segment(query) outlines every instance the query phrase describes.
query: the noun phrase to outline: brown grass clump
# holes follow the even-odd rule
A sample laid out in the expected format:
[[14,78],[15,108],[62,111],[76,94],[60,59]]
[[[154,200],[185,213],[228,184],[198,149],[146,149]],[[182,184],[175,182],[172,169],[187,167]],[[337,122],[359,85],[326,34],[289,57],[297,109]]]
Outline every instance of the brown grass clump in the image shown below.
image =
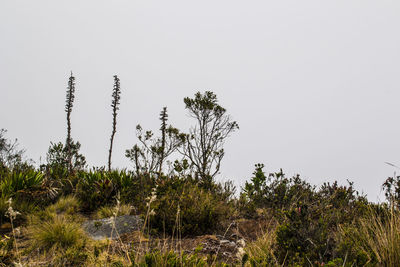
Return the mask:
[[370,208],[368,215],[360,219],[358,227],[346,228],[341,226],[339,233],[343,241],[344,240],[351,240],[353,247],[351,248],[352,252],[360,255],[364,255],[367,259],[367,264],[371,264],[383,266],[398,266],[400,259],[400,211],[396,210],[393,208],[389,210],[384,209],[379,212]]
[[42,249],[46,250],[54,248],[66,248],[72,246],[77,246],[86,239],[86,235],[78,223],[69,220],[64,216],[58,215],[52,220],[46,221],[31,227],[31,233],[35,249],[36,248]]
[[64,214],[72,215],[77,213],[80,209],[80,203],[78,199],[71,195],[63,197],[62,197],[54,204],[49,206],[46,210],[57,214],[63,213]]
[[274,247],[276,243],[276,223],[270,222],[268,226],[266,227],[264,232],[259,238],[254,241],[247,244],[243,251],[239,250],[239,253],[243,253],[242,260],[242,264],[245,266],[279,266],[277,259],[274,254]]
[[[96,216],[94,216],[98,219],[101,219],[110,217],[115,216],[116,208],[116,207],[107,206],[103,206],[96,211]],[[134,211],[134,208],[130,205],[125,204],[121,204],[120,206],[119,204],[118,210],[116,216],[128,215],[132,215]]]

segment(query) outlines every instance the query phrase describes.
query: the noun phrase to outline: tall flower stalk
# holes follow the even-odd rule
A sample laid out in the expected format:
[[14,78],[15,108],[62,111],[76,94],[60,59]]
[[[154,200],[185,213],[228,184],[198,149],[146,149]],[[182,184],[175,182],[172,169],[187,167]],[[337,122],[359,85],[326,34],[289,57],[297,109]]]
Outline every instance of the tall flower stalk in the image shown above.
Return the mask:
[[159,177],[161,177],[162,169],[162,165],[164,160],[165,154],[166,138],[167,122],[168,118],[167,109],[168,108],[164,107],[160,114],[161,128],[160,126],[161,136],[160,157],[159,168],[158,173],[159,171]]
[[117,111],[119,110],[120,98],[121,91],[120,88],[120,79],[116,76],[118,75],[114,75],[114,84],[112,96],[112,104],[111,102],[113,120],[112,127],[112,132],[110,140],[110,145],[108,159],[108,170],[111,171],[111,161],[113,145],[114,138],[116,131],[116,123]]
[[70,173],[72,170],[72,153],[71,146],[72,148],[71,127],[71,116],[73,104],[75,97],[75,76],[74,78],[72,71],[71,74],[69,78],[68,85],[66,93],[66,101],[65,110],[67,114],[67,130],[66,149],[67,153],[68,169]]

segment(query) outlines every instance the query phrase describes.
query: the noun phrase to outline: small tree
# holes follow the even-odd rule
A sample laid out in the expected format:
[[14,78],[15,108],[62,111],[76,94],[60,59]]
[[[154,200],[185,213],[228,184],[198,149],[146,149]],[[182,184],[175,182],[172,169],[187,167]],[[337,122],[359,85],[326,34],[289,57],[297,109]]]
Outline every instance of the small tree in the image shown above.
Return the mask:
[[400,176],[396,175],[396,172],[392,177],[388,177],[382,185],[382,190],[384,191],[385,195],[386,198],[391,206],[396,208],[400,208]]
[[17,138],[13,141],[8,140],[5,136],[7,130],[3,129],[0,129],[0,170],[4,168],[8,168],[11,169],[17,166],[22,164],[23,160],[23,155],[25,151],[25,150],[17,148],[19,147]]
[[153,131],[144,131],[140,125],[136,125],[136,135],[138,138],[141,145],[135,145],[130,149],[126,150],[126,155],[134,164],[137,173],[145,172],[150,173],[157,173],[161,177],[162,169],[162,165],[166,158],[167,158],[179,148],[185,141],[185,135],[171,125],[167,126],[167,117],[168,119],[167,109],[164,107],[160,114],[161,126],[160,130],[161,132],[161,137],[154,137]]
[[81,170],[85,167],[86,163],[86,159],[83,155],[79,153],[80,147],[82,145],[78,142],[71,141],[69,148],[65,147],[62,142],[54,143],[50,143],[50,146],[46,155],[47,165],[43,166],[49,171],[51,170],[57,176],[62,177],[65,171],[76,170]]
[[114,77],[114,86],[112,96],[112,104],[111,102],[113,121],[112,128],[112,132],[110,140],[110,145],[108,159],[108,170],[111,171],[111,159],[113,146],[113,142],[116,131],[116,123],[117,111],[119,110],[120,98],[121,91],[120,88],[120,81],[116,74]]
[[141,173],[155,173],[158,165],[159,159],[158,150],[159,152],[159,140],[155,138],[153,132],[149,130],[144,132],[142,126],[137,124],[136,129],[136,135],[141,145],[136,144],[130,149],[126,150],[126,157],[130,159],[133,163],[135,168],[138,175]]
[[236,121],[232,121],[230,116],[226,114],[226,109],[219,105],[216,95],[213,92],[207,91],[204,94],[196,93],[194,98],[184,97],[184,102],[189,113],[189,115],[195,119],[197,123],[195,127],[191,128],[186,140],[186,144],[182,152],[184,156],[188,158],[191,163],[194,167],[198,176],[205,182],[210,183],[219,171],[224,154],[223,146],[227,137],[239,127]]

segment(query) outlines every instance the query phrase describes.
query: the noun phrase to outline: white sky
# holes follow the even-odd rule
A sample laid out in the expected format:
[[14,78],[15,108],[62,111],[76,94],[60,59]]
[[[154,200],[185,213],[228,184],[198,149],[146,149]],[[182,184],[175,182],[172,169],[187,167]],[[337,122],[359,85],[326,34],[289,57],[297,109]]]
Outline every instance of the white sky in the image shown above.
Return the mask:
[[64,109],[65,93],[69,71],[73,71],[76,77],[76,100],[72,117],[72,137],[82,143],[82,149],[90,165],[106,165],[111,125],[111,94],[114,73],[121,78],[122,98],[113,158],[113,167],[131,167],[123,152],[135,143],[135,125],[139,123],[146,129],[158,130],[158,115],[163,106],[168,106],[171,123],[185,131],[193,124],[184,109],[183,98],[199,91],[210,90],[216,93],[220,102],[240,125],[240,130],[228,139],[220,179],[233,179],[238,186],[251,177],[255,163],[265,163],[267,173],[282,169],[289,175],[299,173],[311,183],[318,185],[325,181],[339,180],[343,185],[347,179],[355,182],[356,188],[368,194],[370,200],[376,201],[382,184],[386,177],[393,174],[394,169],[384,164],[385,161],[400,164],[400,104],[400,1],[320,1],[236,1],[232,0],[170,1],[102,1],[98,0],[72,1],[38,1],[1,0],[0,5],[0,127],[8,130],[8,138],[17,137],[29,156],[38,162],[41,155],[43,161],[50,141],[65,141],[66,125]]

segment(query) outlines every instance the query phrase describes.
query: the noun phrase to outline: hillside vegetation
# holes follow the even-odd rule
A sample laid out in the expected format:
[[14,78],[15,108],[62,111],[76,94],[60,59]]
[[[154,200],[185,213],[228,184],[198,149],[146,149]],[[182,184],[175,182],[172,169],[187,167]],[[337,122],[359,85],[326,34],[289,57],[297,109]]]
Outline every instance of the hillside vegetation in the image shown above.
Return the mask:
[[[354,189],[353,182],[340,186],[336,181],[328,182],[317,188],[298,176],[289,177],[282,171],[267,173],[263,164],[256,164],[255,169],[239,192],[232,182],[221,183],[216,181],[225,154],[224,143],[240,127],[219,103],[215,94],[208,91],[183,99],[186,109],[195,125],[186,133],[168,124],[167,107],[160,112],[160,128],[158,133],[144,130],[137,124],[138,143],[125,151],[133,165],[121,171],[112,167],[113,140],[118,137],[117,118],[121,95],[120,79],[115,75],[111,102],[113,123],[111,133],[107,167],[89,167],[80,151],[81,144],[73,139],[71,117],[74,102],[75,77],[70,73],[66,95],[67,132],[65,142],[50,143],[45,164],[38,167],[25,158],[25,151],[19,148],[18,142],[7,139],[6,130],[0,130],[0,223],[1,227],[0,252],[0,266],[35,266],[398,266],[400,262],[400,176],[389,177],[382,186],[388,201],[381,204],[371,203]],[[114,239],[94,240],[81,226],[89,220],[109,218],[113,224]],[[142,222],[141,227],[131,233],[119,234],[115,223],[117,218],[124,215],[136,215]]]

